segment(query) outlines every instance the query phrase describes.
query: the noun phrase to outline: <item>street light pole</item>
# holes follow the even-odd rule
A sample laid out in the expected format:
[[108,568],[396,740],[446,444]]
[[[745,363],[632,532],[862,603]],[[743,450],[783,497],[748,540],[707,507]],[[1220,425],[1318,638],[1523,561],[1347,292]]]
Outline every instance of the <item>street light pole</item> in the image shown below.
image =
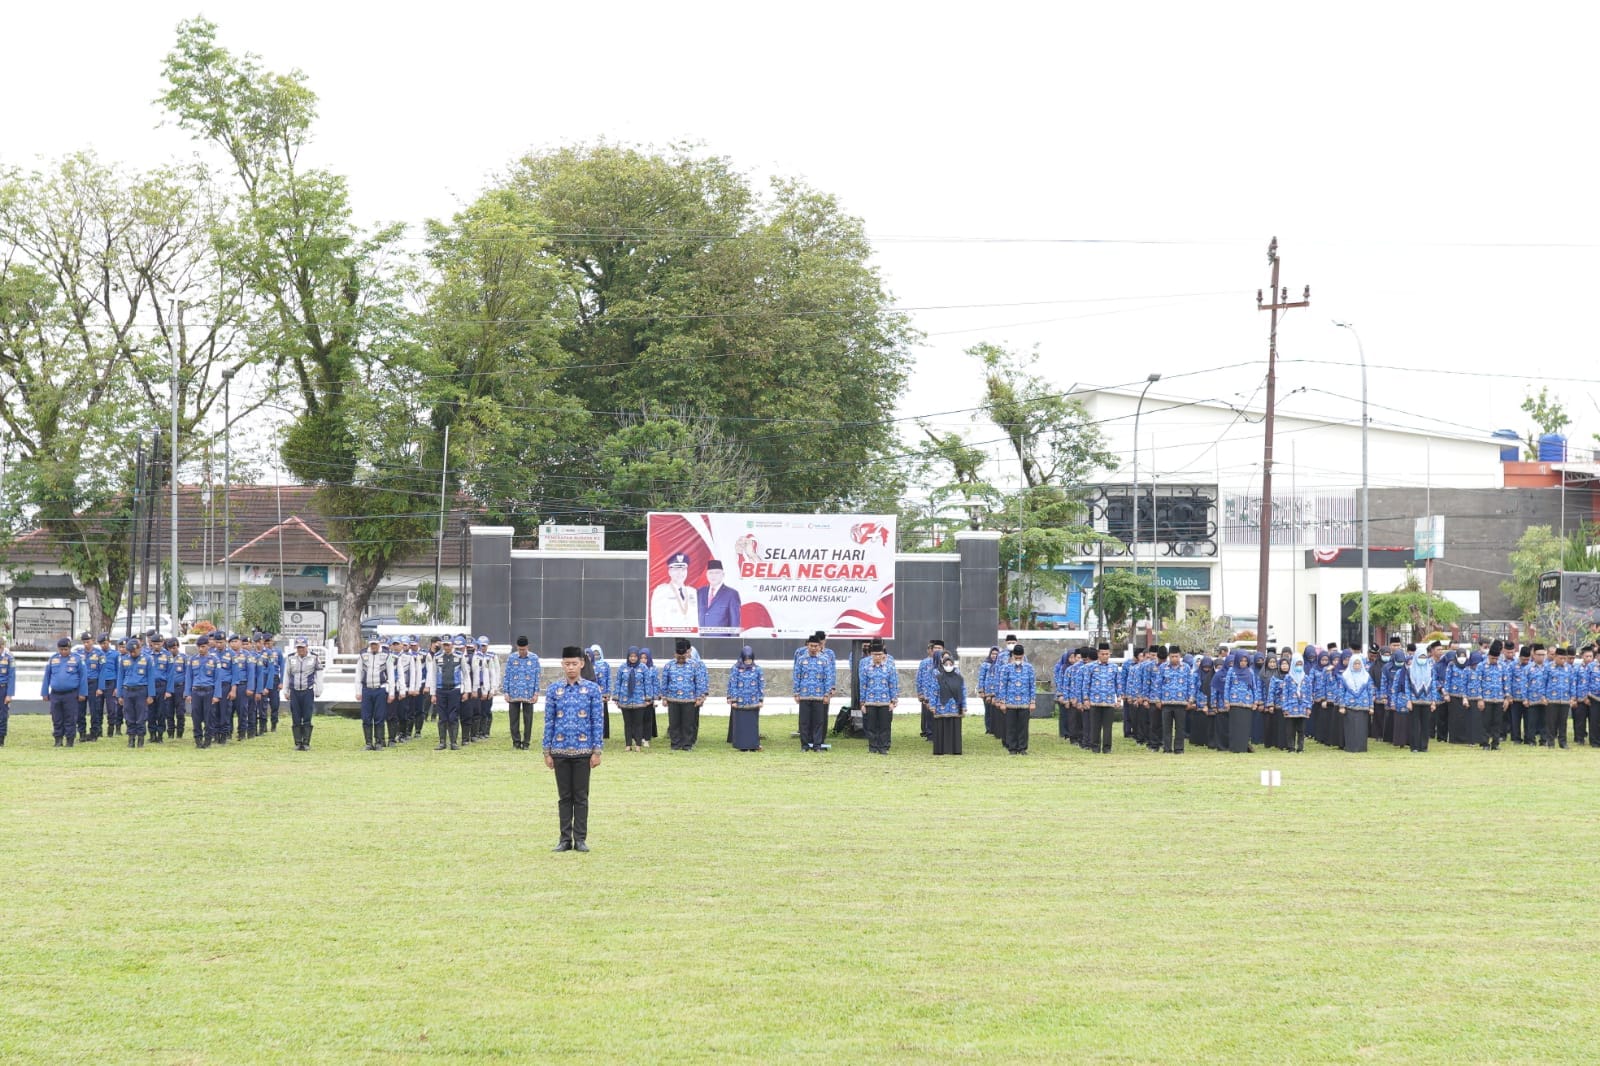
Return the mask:
[[1334,320],[1334,326],[1348,330],[1356,340],[1361,369],[1361,418],[1362,468],[1361,491],[1362,533],[1362,553],[1361,650],[1364,655],[1370,646],[1369,536],[1368,421],[1367,373],[1363,346],[1359,334],[1351,323]]
[[[1157,373],[1150,373],[1141,392],[1136,407],[1133,435],[1133,495],[1132,540],[1130,547],[1132,554],[1132,569],[1136,579],[1138,572],[1139,508],[1140,503],[1138,469],[1139,444],[1138,427],[1144,399],[1149,387],[1160,380],[1161,375]],[[1130,644],[1134,643],[1137,632],[1130,632]],[[1152,642],[1154,637],[1155,618],[1152,616]],[[1152,501],[1152,521],[1154,521],[1154,501]],[[1136,627],[1136,611],[1135,613],[1135,631]]]
[[226,632],[230,627],[229,599],[230,595],[230,568],[229,557],[231,553],[230,502],[231,472],[231,383],[234,373],[233,369],[222,370],[221,376],[224,384],[224,408],[225,414],[224,439],[225,443],[223,496],[224,528],[222,619],[222,629]]

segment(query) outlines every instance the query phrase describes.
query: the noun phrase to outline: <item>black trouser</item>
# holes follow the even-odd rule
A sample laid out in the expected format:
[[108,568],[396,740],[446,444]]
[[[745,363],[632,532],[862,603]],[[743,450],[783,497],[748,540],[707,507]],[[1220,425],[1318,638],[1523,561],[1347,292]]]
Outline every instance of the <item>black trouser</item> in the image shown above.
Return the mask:
[[1006,711],[1006,747],[1013,752],[1024,752],[1028,750],[1031,716],[1030,708],[1024,706],[1007,706]]
[[1411,704],[1410,717],[1410,747],[1412,751],[1427,752],[1433,729],[1432,717],[1434,713],[1434,704],[1421,702]]
[[1498,747],[1502,733],[1505,705],[1504,701],[1487,700],[1483,702],[1483,710],[1479,713],[1483,715],[1485,742],[1492,748]]
[[1550,701],[1546,706],[1546,719],[1544,733],[1544,746],[1553,747],[1558,743],[1564,749],[1567,745],[1567,722],[1570,706],[1567,702]]
[[87,711],[89,718],[89,737],[100,737],[103,731],[106,700],[102,691],[97,694],[97,688],[92,685],[89,691],[87,703]]
[[561,840],[575,844],[586,840],[589,805],[590,779],[591,775],[590,756],[554,756],[554,769],[558,791]]
[[139,686],[129,686],[123,689],[124,715],[130,737],[136,738],[145,736],[150,708],[146,688]]
[[803,750],[820,748],[824,741],[826,734],[829,701],[825,699],[802,699],[798,701],[799,713],[799,732]]
[[888,753],[892,739],[892,710],[887,704],[864,705],[864,729],[868,743],[869,752]]
[[1186,705],[1179,703],[1162,703],[1161,710],[1160,743],[1163,750],[1178,753],[1184,752]]
[[1572,708],[1573,740],[1577,744],[1583,744],[1587,742],[1589,731],[1589,722],[1591,714],[1591,703],[1587,698],[1573,703]]
[[1113,724],[1116,708],[1110,705],[1091,705],[1088,712],[1088,735],[1087,744],[1090,751],[1110,753],[1112,742]]
[[[651,710],[650,704],[641,706],[621,706],[621,712],[624,726],[625,744],[629,747],[641,747],[646,738],[645,717]],[[515,704],[513,710],[513,721],[515,721]]]
[[309,728],[314,710],[314,702],[315,694],[313,689],[292,689],[290,693],[289,712],[292,724],[304,728]]
[[509,727],[514,745],[531,741],[533,702],[525,700],[511,700],[509,704]]
[[459,725],[462,703],[460,688],[441,688],[436,694],[436,711],[438,720],[441,725],[447,727],[454,727]]
[[107,683],[102,682],[105,706],[107,731],[109,733],[121,727],[123,723],[123,714],[119,694],[115,682]]
[[1306,722],[1306,717],[1286,717],[1285,722],[1288,729],[1288,734],[1285,738],[1285,749],[1291,751],[1303,751]]
[[668,700],[669,725],[668,730],[670,747],[674,750],[687,750],[693,747],[698,738],[700,707],[693,701]]
[[66,692],[52,692],[49,696],[49,705],[52,722],[52,732],[55,740],[75,739],[79,698],[76,690]]
[[275,683],[268,691],[268,700],[270,711],[269,718],[271,727],[274,731],[279,720],[280,700],[280,691]]
[[1527,715],[1524,730],[1524,743],[1534,744],[1546,734],[1546,704],[1528,704],[1526,711]]
[[1507,713],[1507,734],[1510,741],[1519,743],[1523,742],[1524,726],[1527,717],[1525,704],[1519,700],[1513,700],[1508,704]]
[[921,736],[925,739],[932,740],[932,732],[933,718],[931,710],[927,703],[923,702],[921,706],[921,715],[920,728]]

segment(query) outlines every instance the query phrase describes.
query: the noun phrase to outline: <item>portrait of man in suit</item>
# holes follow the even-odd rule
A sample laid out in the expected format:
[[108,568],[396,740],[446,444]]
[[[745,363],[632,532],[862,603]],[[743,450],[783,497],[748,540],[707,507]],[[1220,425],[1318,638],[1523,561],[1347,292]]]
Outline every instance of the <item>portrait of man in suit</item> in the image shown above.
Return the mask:
[[701,634],[735,636],[741,632],[741,598],[739,593],[725,583],[725,573],[723,565],[719,560],[713,559],[707,562],[705,569],[707,584],[697,589],[698,620]]

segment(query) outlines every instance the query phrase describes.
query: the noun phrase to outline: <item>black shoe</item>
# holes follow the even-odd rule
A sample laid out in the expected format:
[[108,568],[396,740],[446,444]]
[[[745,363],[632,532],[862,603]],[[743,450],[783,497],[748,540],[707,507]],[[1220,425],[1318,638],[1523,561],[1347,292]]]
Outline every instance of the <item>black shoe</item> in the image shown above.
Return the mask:
[[71,748],[74,746],[74,738],[70,735],[66,737],[66,747]]
[[552,852],[563,852],[573,850],[574,846],[570,841],[563,839],[552,850]]
[[375,750],[374,746],[370,742],[365,744],[364,750],[369,752]]
[[65,746],[62,738],[58,737],[54,739],[54,746],[59,748]]
[[455,742],[451,742],[449,746],[449,750],[455,751],[456,750],[460,750],[460,746]]
[[572,850],[582,853],[586,853],[590,850],[585,841],[579,840],[572,845]]

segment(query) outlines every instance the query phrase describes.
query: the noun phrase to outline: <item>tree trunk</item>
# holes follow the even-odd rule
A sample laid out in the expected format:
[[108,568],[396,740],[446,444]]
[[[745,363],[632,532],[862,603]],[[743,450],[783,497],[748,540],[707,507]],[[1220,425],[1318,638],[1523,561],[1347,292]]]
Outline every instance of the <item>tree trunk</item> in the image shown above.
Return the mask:
[[339,636],[338,640],[339,650],[344,653],[357,653],[364,649],[361,640],[360,620],[366,611],[370,598],[385,574],[387,566],[352,562],[348,570],[340,599]]
[[[98,636],[99,632],[109,632],[108,613],[99,583],[84,581],[84,585],[88,618],[88,629]],[[114,603],[110,610],[115,610]]]

